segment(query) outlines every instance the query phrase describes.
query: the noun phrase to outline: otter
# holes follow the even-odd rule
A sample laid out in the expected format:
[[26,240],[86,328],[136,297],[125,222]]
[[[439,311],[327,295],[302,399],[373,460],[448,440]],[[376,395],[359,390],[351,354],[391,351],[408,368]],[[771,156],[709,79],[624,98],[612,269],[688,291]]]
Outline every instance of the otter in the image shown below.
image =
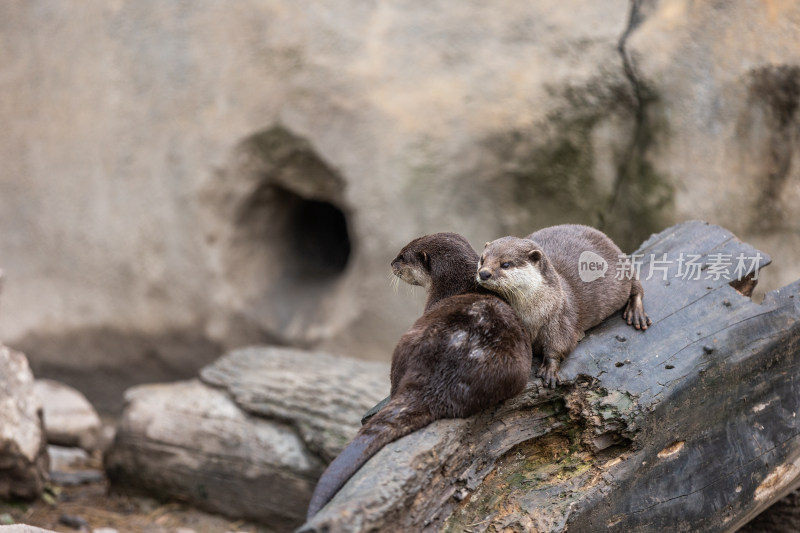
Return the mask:
[[423,313],[401,337],[394,351],[391,364],[389,402],[362,426],[356,436],[330,464],[319,480],[309,505],[308,518],[313,517],[361,466],[387,444],[426,426],[437,419],[468,417],[520,393],[526,385],[531,369],[531,347],[524,326],[510,305],[496,295],[479,287],[474,278],[479,256],[462,236],[452,233],[439,233],[418,238],[405,246],[391,264],[394,275],[409,283],[426,287],[428,296]]
[[409,285],[420,286],[426,290],[427,297],[423,313],[427,311],[435,304],[448,297],[464,293],[494,294],[492,292],[482,288],[476,280],[474,274],[478,261],[478,255],[469,243],[463,236],[453,233],[438,233],[417,238],[402,248],[391,264],[392,274]]
[[554,388],[561,382],[559,371],[561,363],[576,346],[586,330],[596,325],[625,305],[623,318],[638,330],[646,330],[652,322],[643,309],[643,287],[635,276],[604,275],[591,281],[581,281],[579,262],[584,252],[591,252],[610,265],[630,267],[630,261],[610,238],[597,229],[581,225],[559,225],[538,230],[525,238],[505,237],[487,243],[480,260],[475,280],[483,287],[495,292],[507,300],[518,313],[529,333],[534,351],[542,355],[542,364],[537,374],[547,387]]

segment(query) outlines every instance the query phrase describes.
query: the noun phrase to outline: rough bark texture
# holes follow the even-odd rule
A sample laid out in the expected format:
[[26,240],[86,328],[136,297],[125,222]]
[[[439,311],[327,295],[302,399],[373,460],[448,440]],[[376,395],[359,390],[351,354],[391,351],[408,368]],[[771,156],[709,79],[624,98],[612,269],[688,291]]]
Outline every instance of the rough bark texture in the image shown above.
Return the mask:
[[[443,420],[390,445],[376,455],[302,531],[584,531],[734,531],[796,487],[800,481],[800,438],[797,427],[800,332],[800,281],[768,294],[760,306],[734,288],[724,276],[715,279],[716,254],[731,254],[731,275],[740,253],[753,258],[758,252],[722,228],[701,222],[687,222],[651,237],[640,248],[646,309],[655,323],[645,332],[634,331],[617,314],[588,333],[560,372],[566,383],[555,391],[543,389],[536,378],[519,397],[471,419]],[[678,276],[680,254],[701,254],[699,280]],[[752,289],[752,281],[733,284],[746,293]],[[648,278],[650,267],[665,266]],[[753,268],[744,269],[751,279],[757,274]],[[759,267],[770,260],[762,253]]]
[[202,508],[234,517],[258,520],[282,532],[301,525],[314,486],[327,461],[336,456],[357,431],[359,417],[371,404],[388,392],[388,365],[343,359],[324,354],[285,349],[249,348],[228,354],[202,372],[205,383],[196,380],[171,384],[138,386],[126,392],[127,404],[114,442],[106,457],[106,468],[115,489],[134,489],[158,497],[184,500]]
[[[288,425],[278,424],[246,415],[222,392],[194,381],[165,385],[143,385],[126,392],[128,404],[114,445],[106,457],[106,466],[110,480],[117,489],[134,488],[160,498],[174,498],[192,503],[200,507],[232,516],[263,520],[287,528],[291,523],[288,517],[302,514],[302,505],[293,503],[306,495],[320,466],[319,460],[307,454],[301,442]],[[269,494],[282,494],[281,501],[270,498]]]
[[312,452],[327,461],[332,460],[358,431],[360,418],[364,411],[388,391],[389,364],[368,362],[338,357],[323,353],[291,349],[267,348],[248,348],[231,353],[201,371],[201,380],[207,384],[225,390],[240,408],[250,414],[291,424]]

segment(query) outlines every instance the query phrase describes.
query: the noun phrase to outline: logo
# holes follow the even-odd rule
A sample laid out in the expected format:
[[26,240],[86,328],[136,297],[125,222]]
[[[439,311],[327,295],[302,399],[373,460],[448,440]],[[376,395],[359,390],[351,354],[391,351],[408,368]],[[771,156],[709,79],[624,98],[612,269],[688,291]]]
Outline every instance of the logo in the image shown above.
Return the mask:
[[579,276],[581,280],[588,283],[604,276],[608,269],[608,265],[607,261],[597,254],[590,251],[583,251],[579,258]]

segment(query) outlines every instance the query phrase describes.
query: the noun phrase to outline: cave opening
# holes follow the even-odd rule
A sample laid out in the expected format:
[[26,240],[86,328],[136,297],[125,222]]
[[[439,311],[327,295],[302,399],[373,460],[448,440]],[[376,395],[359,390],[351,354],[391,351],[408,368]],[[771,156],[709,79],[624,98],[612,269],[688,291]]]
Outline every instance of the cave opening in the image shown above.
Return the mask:
[[237,149],[233,163],[220,180],[218,196],[222,219],[230,221],[232,229],[221,242],[222,266],[230,283],[227,297],[238,306],[239,316],[258,329],[261,340],[282,344],[305,346],[333,335],[354,317],[352,282],[348,271],[356,250],[351,217],[353,208],[345,200],[346,180],[317,154],[309,142],[281,127],[275,127],[245,139]]
[[341,275],[347,267],[351,251],[351,245],[346,217],[341,209],[329,202],[303,198],[285,189],[283,195],[287,211],[286,230],[283,235],[286,241],[283,247],[288,252],[293,272],[288,273],[300,280],[326,280]]

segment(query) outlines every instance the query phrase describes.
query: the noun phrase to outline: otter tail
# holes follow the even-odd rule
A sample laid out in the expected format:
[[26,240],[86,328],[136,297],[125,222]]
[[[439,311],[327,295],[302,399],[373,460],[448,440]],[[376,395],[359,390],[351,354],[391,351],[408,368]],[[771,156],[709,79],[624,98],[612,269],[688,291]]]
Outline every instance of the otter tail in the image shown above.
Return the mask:
[[392,399],[360,429],[356,436],[328,466],[317,483],[308,508],[307,519],[311,519],[370,458],[386,445],[431,423],[434,418],[430,410],[413,408],[411,406],[420,403],[418,399],[414,403],[402,395],[398,395]]

